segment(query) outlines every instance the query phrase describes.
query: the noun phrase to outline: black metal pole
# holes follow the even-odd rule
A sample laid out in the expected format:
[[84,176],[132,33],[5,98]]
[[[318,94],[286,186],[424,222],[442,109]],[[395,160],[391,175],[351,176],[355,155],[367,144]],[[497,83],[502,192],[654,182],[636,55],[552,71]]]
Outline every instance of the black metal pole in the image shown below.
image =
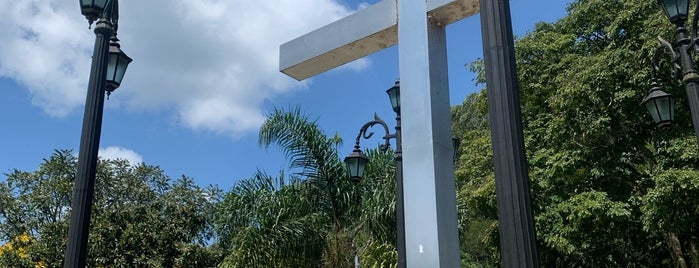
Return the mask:
[[698,81],[695,80],[690,82],[685,82],[688,98],[693,124],[694,130],[698,145],[699,143],[699,86]]
[[78,163],[72,200],[69,233],[64,262],[64,268],[76,268],[85,267],[87,252],[87,245],[90,221],[91,208],[93,199],[100,138],[104,103],[109,41],[113,33],[112,24],[104,19],[99,19],[94,30],[96,35],[94,51],[86,101],[80,145]]
[[539,267],[536,244],[536,239],[530,195],[529,179],[525,154],[519,97],[509,0],[480,0],[480,11],[482,30],[489,113],[493,147],[501,254],[503,267]]
[[[680,46],[679,50],[683,76],[682,81],[685,86],[690,108],[693,125],[698,144],[699,144],[699,75],[693,66],[693,61],[689,52],[689,50],[693,48],[693,44],[688,36],[686,28],[682,26],[678,26],[678,39]],[[696,28],[696,25],[692,26]]]
[[397,242],[398,264],[398,268],[406,268],[406,252],[405,229],[405,216],[403,194],[402,156],[401,126],[401,121],[400,112],[397,112],[396,119],[395,135],[396,143],[396,149],[394,153],[396,188],[396,202],[397,214],[396,212],[397,220]]

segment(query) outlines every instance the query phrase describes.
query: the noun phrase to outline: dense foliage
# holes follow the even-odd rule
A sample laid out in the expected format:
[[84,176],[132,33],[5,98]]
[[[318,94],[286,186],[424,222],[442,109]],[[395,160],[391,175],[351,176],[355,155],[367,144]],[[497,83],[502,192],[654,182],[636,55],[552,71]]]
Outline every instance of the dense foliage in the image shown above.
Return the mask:
[[[211,238],[211,216],[220,193],[216,188],[202,188],[194,184],[191,178],[185,177],[172,181],[159,168],[143,164],[133,165],[123,160],[99,160],[90,228],[88,266],[93,267],[129,267],[138,266],[161,267],[192,267],[211,266],[217,264],[217,251],[213,248],[207,248],[206,241]],[[29,172],[16,170],[7,175],[7,180],[0,183],[0,241],[8,241],[0,247],[0,267],[60,267],[63,260],[69,222],[73,180],[78,159],[69,151],[57,151],[43,162],[37,171]]]
[[[579,0],[568,6],[569,15],[555,23],[541,23],[531,32],[516,41],[516,49],[521,103],[535,214],[541,266],[610,267],[664,266],[699,267],[699,253],[696,246],[699,241],[699,201],[696,197],[699,189],[699,156],[683,86],[666,72],[663,84],[677,99],[677,122],[669,129],[656,129],[640,102],[647,93],[651,57],[658,45],[656,36],[674,37],[673,29],[655,1]],[[454,130],[467,141],[457,171],[461,217],[470,218],[461,239],[476,236],[475,242],[461,241],[465,256],[481,263],[497,263],[496,210],[490,147],[485,95],[488,89],[468,97],[462,106],[454,107]],[[482,63],[476,62],[469,66],[484,78]]]

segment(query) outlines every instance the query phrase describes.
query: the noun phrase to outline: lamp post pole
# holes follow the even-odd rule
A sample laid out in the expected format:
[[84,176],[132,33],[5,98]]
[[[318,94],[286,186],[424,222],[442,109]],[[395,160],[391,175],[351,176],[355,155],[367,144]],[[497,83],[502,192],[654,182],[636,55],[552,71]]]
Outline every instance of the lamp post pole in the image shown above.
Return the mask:
[[[688,37],[687,30],[684,26],[678,26],[678,40],[680,45],[679,50],[680,58],[682,69],[682,81],[685,87],[688,98],[695,135],[699,145],[699,75],[693,66],[693,61],[689,52],[690,49],[694,48],[695,42]],[[695,19],[693,27],[696,28],[696,21]]]
[[390,146],[390,139],[395,138],[397,146],[394,152],[396,193],[396,220],[397,236],[398,268],[406,268],[405,241],[405,223],[403,193],[402,158],[402,149],[400,137],[400,114],[397,112],[396,121],[397,119],[396,133],[390,134],[386,123],[375,114],[373,120],[364,124],[357,135],[353,153],[344,159],[350,173],[350,179],[357,182],[361,180],[365,167],[368,162],[368,158],[361,152],[360,145],[361,138],[368,139],[372,137],[374,133],[367,130],[377,124],[383,127],[385,134],[382,138],[386,141],[378,147],[381,152],[386,152]]
[[113,33],[111,23],[104,19],[99,19],[95,28],[96,39],[85,107],[79,153],[78,164],[72,200],[72,206],[68,240],[65,257],[64,268],[71,268],[84,267],[87,255],[87,244],[91,210],[94,193],[94,188],[102,123],[105,92],[105,80],[107,69],[107,61],[109,45],[109,41]]
[[394,152],[396,195],[396,220],[397,238],[398,268],[406,268],[406,262],[405,218],[403,192],[402,157],[401,125],[400,104],[400,83],[396,82],[394,86],[387,90],[392,107],[396,115],[396,119],[395,134],[390,134],[386,123],[375,114],[374,120],[364,124],[357,135],[353,152],[344,160],[347,165],[350,175],[350,179],[354,181],[361,180],[365,167],[368,162],[368,158],[361,152],[360,143],[361,138],[369,139],[375,133],[371,132],[367,133],[368,129],[378,124],[383,127],[385,134],[383,138],[386,142],[379,146],[380,151],[385,152],[390,148],[390,139],[396,139],[396,149]]
[[[64,262],[64,268],[76,268],[85,267],[86,262],[91,210],[93,199],[103,114],[105,91],[111,92],[118,87],[128,64],[132,60],[120,50],[115,38],[118,18],[118,0],[108,0],[100,9],[94,1],[80,0],[83,13],[92,24],[93,19],[98,19],[94,31],[96,35],[84,114],[80,143],[78,162],[72,199],[70,222]],[[112,72],[110,78],[107,77],[108,69]]]
[[[351,180],[357,182],[361,180],[366,166],[369,160],[362,152],[360,146],[360,140],[363,136],[366,140],[373,136],[373,132],[367,133],[369,128],[377,124],[381,125],[385,132],[384,138],[385,142],[379,146],[379,151],[386,152],[390,145],[390,139],[396,138],[396,149],[394,152],[396,191],[396,218],[397,238],[398,268],[403,268],[407,267],[405,223],[404,192],[403,181],[402,150],[401,128],[400,99],[400,86],[397,81],[395,86],[387,90],[396,116],[396,125],[394,134],[389,134],[388,125],[375,114],[374,120],[366,123],[360,130],[357,136],[353,152],[343,160],[347,166]],[[456,161],[460,140],[453,137],[452,142],[454,152],[453,161]]]
[[[685,25],[687,21],[690,1],[684,0],[658,0],[669,20],[676,26],[677,30],[678,47],[674,48],[670,43],[659,37],[661,45],[653,57],[653,68],[651,74],[651,94],[645,98],[643,102],[649,110],[653,116],[658,126],[664,126],[668,125],[672,122],[674,115],[674,102],[669,94],[660,91],[660,87],[655,78],[655,74],[657,70],[657,57],[665,47],[672,57],[672,66],[673,74],[677,77],[678,71],[681,76],[688,97],[694,132],[699,145],[699,73],[695,70],[691,50],[695,49],[699,52],[697,33],[697,25],[699,21],[699,3],[697,3],[691,25],[692,28],[691,35]],[[654,96],[653,91],[661,92],[660,96],[656,93]]]
[[398,268],[406,268],[406,251],[405,228],[405,218],[403,192],[402,155],[401,126],[401,119],[400,112],[396,112],[396,123],[394,136],[396,140],[396,149],[394,153],[396,186],[397,228],[397,242],[398,264]]

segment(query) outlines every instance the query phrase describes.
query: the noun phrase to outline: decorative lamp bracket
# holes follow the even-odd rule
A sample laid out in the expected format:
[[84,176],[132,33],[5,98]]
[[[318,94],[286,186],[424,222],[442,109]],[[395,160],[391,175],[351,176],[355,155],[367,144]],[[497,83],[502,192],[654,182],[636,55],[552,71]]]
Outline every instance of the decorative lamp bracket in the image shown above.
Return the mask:
[[667,51],[671,57],[672,75],[674,79],[679,79],[682,72],[682,69],[680,61],[681,60],[679,55],[668,41],[659,36],[657,38],[660,44],[660,45],[656,50],[652,58],[651,65],[652,63],[651,75],[651,79],[656,79],[660,64],[663,61],[659,58],[663,53],[663,51]]
[[381,138],[385,140],[384,144],[379,144],[379,148],[381,152],[386,152],[390,146],[390,139],[396,138],[396,134],[390,134],[387,124],[375,113],[374,116],[374,120],[366,123],[362,127],[357,135],[356,140],[355,148],[359,148],[360,140],[361,138],[368,139],[373,136],[374,132],[369,132],[369,128],[370,128],[377,124],[382,126],[384,130],[385,135]]

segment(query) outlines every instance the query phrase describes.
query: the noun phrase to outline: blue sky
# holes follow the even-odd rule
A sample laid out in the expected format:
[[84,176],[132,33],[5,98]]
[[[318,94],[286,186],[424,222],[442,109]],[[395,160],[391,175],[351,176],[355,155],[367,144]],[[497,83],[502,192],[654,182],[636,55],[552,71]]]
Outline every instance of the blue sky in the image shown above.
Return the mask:
[[[328,135],[338,134],[343,138],[342,155],[349,154],[358,130],[375,112],[392,126],[394,116],[385,92],[398,77],[397,46],[299,83],[278,72],[278,45],[378,1],[332,0],[260,0],[256,1],[178,0],[122,1],[119,32],[123,50],[134,59],[121,86],[105,104],[101,144],[103,157],[121,157],[160,166],[172,179],[186,174],[202,185],[217,184],[227,191],[238,179],[252,176],[259,169],[275,175],[286,168],[287,162],[276,146],[265,150],[257,145],[257,131],[266,114],[276,107],[285,109],[299,107],[318,122]],[[56,149],[73,149],[77,154],[94,36],[81,15],[76,0],[24,0],[0,2],[0,171],[0,181],[14,169],[32,171]],[[461,103],[467,94],[477,89],[465,64],[482,57],[480,19],[477,15],[447,26],[450,91],[451,105]],[[523,35],[539,21],[551,22],[563,17],[569,0],[512,0],[511,5],[515,35]],[[362,142],[365,147],[379,143],[377,139]]]

